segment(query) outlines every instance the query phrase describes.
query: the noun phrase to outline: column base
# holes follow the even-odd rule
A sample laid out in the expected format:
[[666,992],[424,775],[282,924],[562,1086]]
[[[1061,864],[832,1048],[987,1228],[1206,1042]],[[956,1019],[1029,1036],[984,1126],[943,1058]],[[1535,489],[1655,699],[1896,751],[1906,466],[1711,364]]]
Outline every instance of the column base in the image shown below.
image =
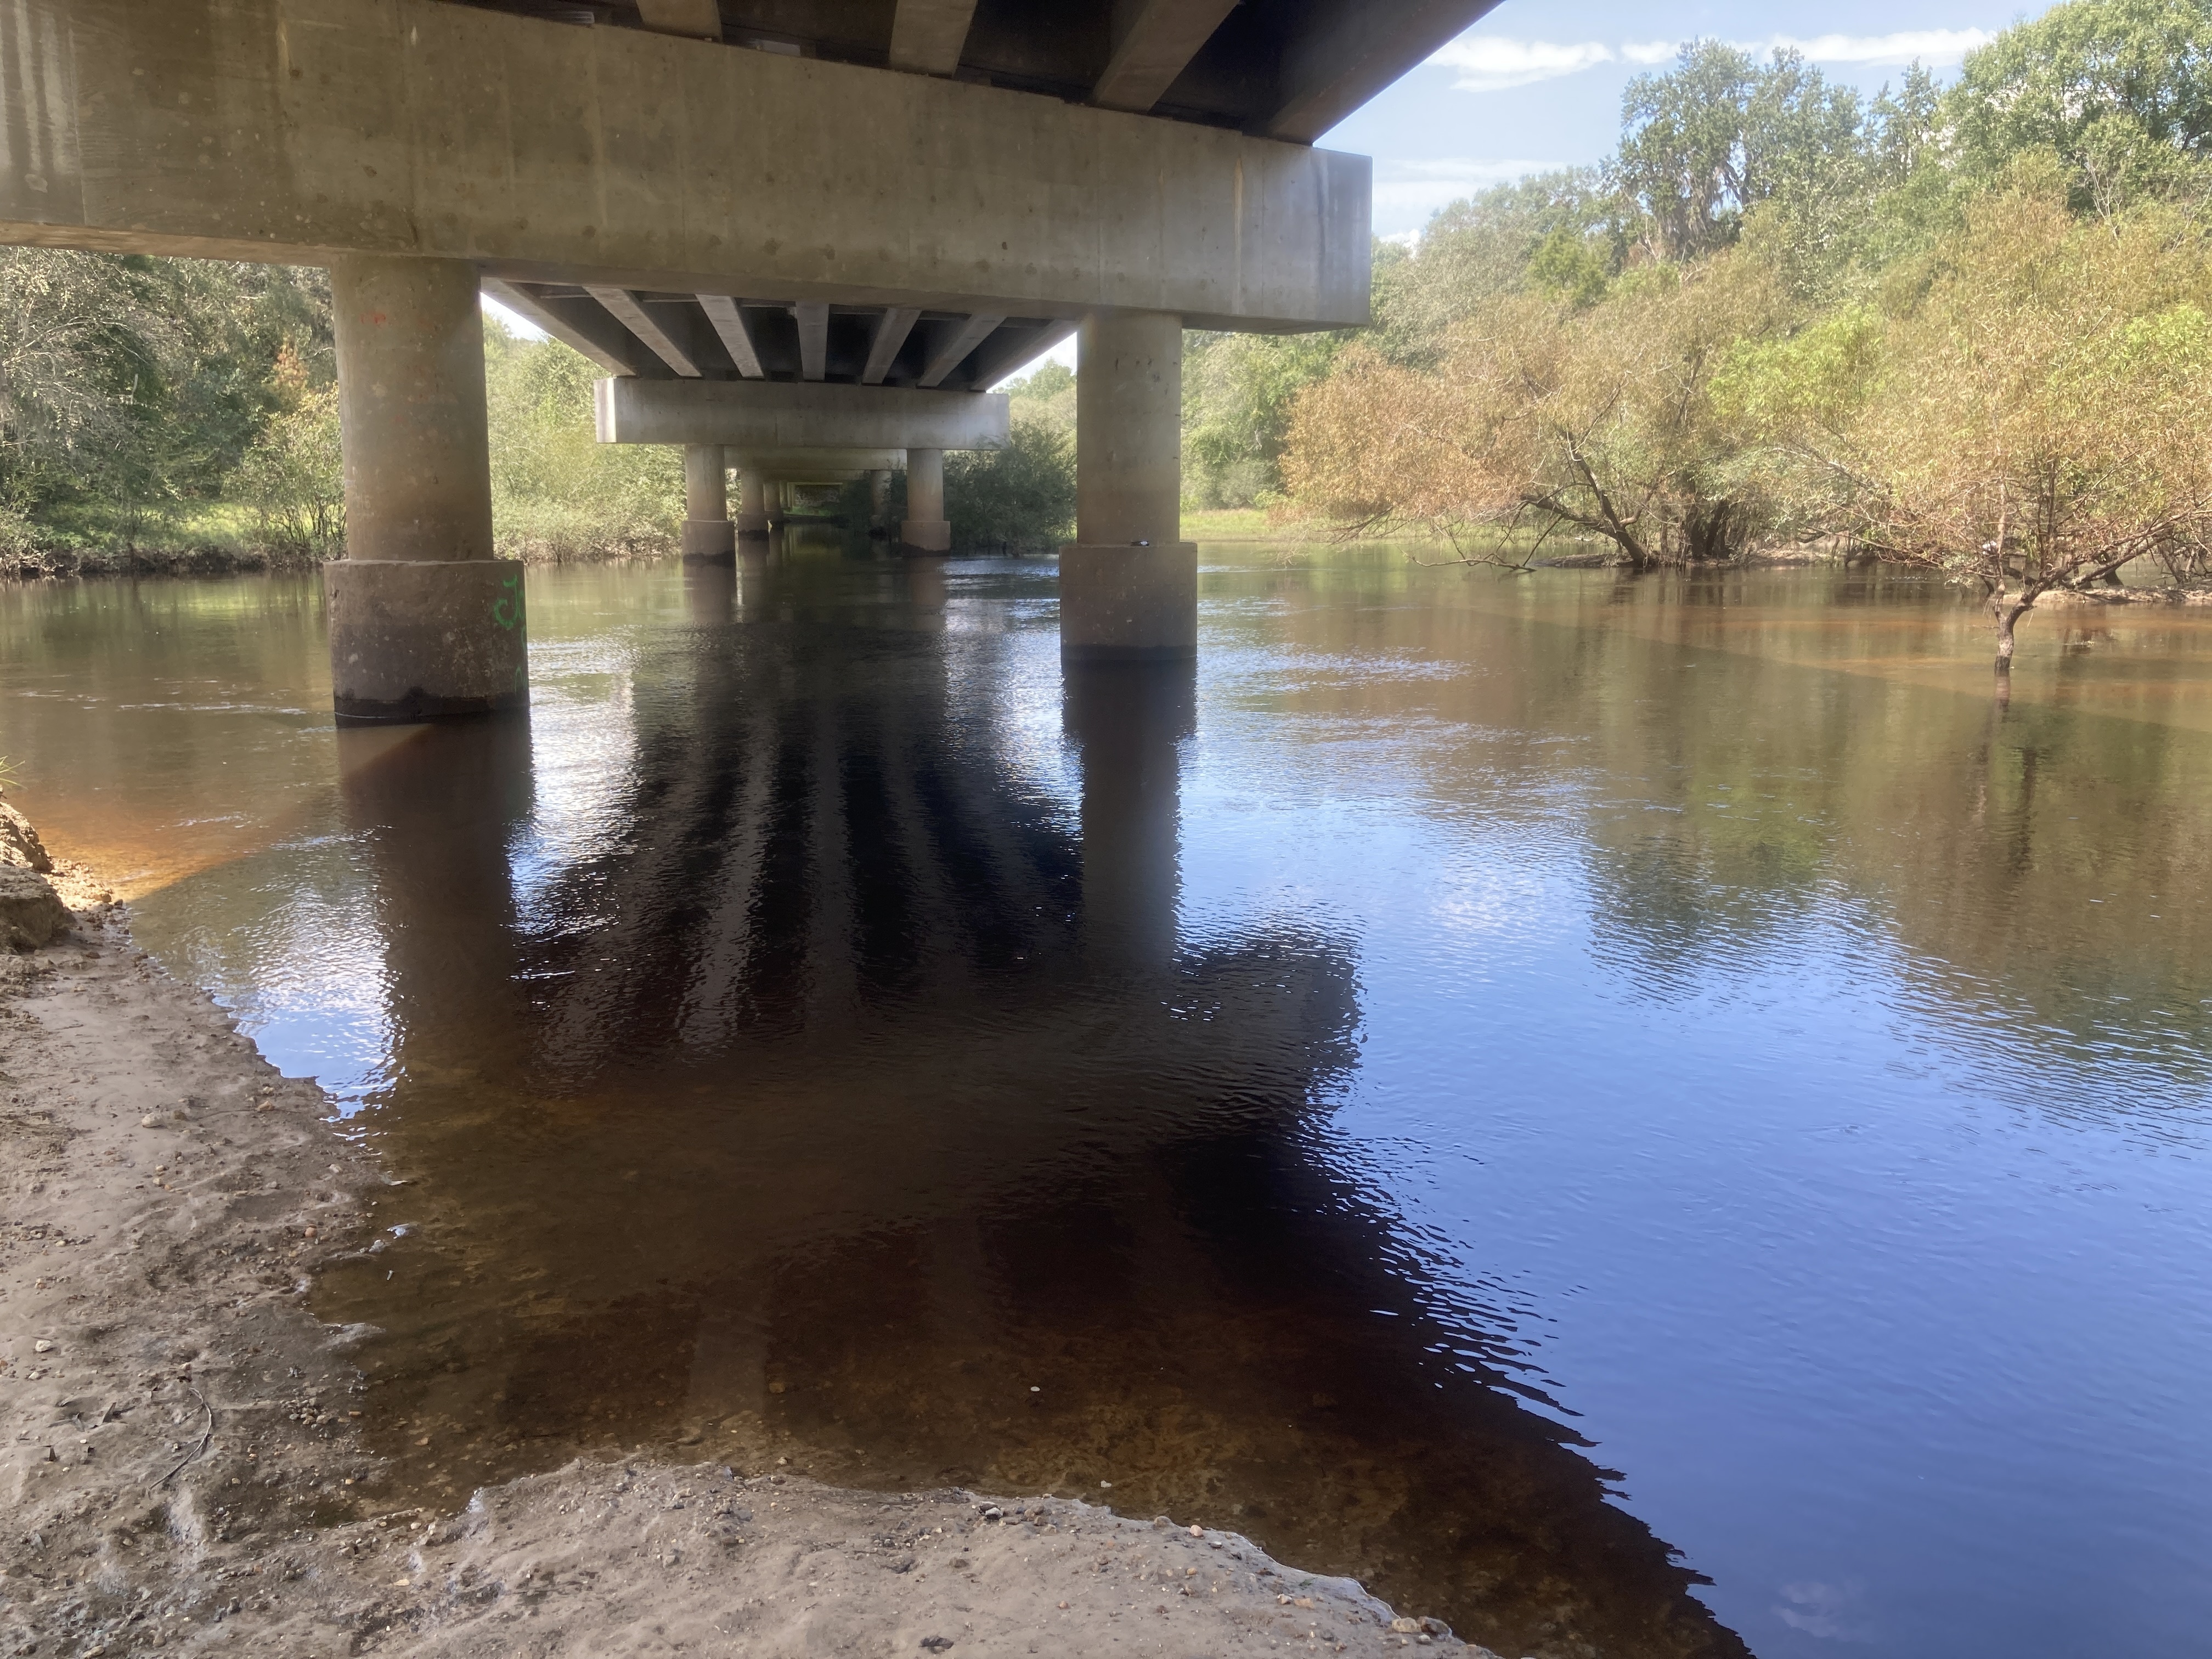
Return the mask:
[[730,562],[734,557],[736,526],[728,519],[685,519],[682,527],[682,556],[686,562]]
[[376,561],[343,559],[324,567],[327,623],[332,668],[334,710],[341,726],[419,722],[444,717],[524,710],[529,702],[523,567],[514,561]]
[[1062,659],[1070,661],[1173,659],[1196,656],[1197,544],[1188,541],[1149,545],[1067,544],[1062,548],[1059,565],[1060,619]]
[[763,539],[769,535],[771,527],[769,517],[764,514],[746,514],[738,515],[733,521],[737,537],[740,538]]
[[939,555],[949,553],[951,545],[951,527],[949,521],[942,520],[907,520],[901,522],[898,539],[902,548],[911,554]]

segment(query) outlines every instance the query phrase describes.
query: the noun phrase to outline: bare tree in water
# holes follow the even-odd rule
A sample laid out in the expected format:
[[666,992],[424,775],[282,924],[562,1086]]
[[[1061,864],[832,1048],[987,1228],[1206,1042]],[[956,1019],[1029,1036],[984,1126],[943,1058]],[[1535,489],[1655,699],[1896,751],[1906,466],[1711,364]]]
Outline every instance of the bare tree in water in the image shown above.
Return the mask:
[[1922,566],[1979,586],[1994,622],[1998,672],[2008,673],[2020,622],[2047,592],[2112,582],[2132,561],[2152,556],[2172,568],[2202,568],[2212,533],[2212,319],[2206,308],[2212,273],[2203,230],[2179,215],[2148,210],[2126,221],[2078,225],[2057,188],[2028,183],[1987,198],[1939,253],[1926,294],[1898,315],[1860,318],[1866,350],[1799,351],[1796,362],[1815,367],[1847,364],[1858,380],[1853,397],[1803,396],[1800,406],[1828,413],[1802,422],[1783,446],[1840,506],[1839,516],[1865,548],[1888,561]]

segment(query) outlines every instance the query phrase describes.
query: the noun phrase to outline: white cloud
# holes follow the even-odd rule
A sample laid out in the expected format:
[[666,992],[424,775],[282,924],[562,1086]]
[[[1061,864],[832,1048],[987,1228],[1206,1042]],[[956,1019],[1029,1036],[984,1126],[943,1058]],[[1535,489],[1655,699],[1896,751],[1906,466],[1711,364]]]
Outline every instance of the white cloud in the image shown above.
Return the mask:
[[1507,37],[1468,34],[1446,44],[1428,61],[1457,70],[1454,86],[1460,90],[1495,91],[1571,75],[1614,59],[1613,49],[1600,42],[1560,43],[1522,40]]
[[[1553,42],[1469,33],[1445,45],[1427,61],[1455,70],[1455,89],[1489,93],[1572,75],[1609,63],[1653,66],[1671,61],[1680,49],[1678,43],[1663,41]],[[1777,36],[1766,40],[1732,43],[1763,58],[1776,49],[1794,48],[1812,62],[1901,66],[1917,60],[1932,68],[1955,66],[1966,53],[1995,38],[1987,31],[1970,28],[1907,30],[1879,35],[1826,34],[1810,37]]]
[[1855,36],[1832,33],[1808,38],[1779,36],[1762,45],[1764,51],[1793,46],[1810,61],[1902,66],[1917,61],[1931,68],[1955,66],[1966,53],[1991,41],[1995,34],[1978,28],[1902,31],[1882,35]]
[[1532,160],[1486,161],[1472,158],[1444,158],[1423,161],[1376,160],[1373,192],[1374,214],[1377,223],[1424,222],[1431,213],[1451,202],[1489,186],[1552,169],[1559,164]]

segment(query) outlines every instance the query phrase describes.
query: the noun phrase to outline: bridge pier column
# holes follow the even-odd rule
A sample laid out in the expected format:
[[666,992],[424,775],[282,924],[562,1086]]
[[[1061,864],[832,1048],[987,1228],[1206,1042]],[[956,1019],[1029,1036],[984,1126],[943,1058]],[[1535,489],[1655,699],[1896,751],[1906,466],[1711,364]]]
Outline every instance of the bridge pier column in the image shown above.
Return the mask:
[[949,553],[951,527],[945,517],[943,475],[943,450],[911,447],[906,451],[908,486],[907,516],[901,526],[900,542],[908,552],[927,554]]
[[1061,651],[1067,659],[1177,658],[1196,653],[1196,544],[1180,540],[1182,319],[1164,313],[1093,313],[1083,320],[1078,338],[1078,540],[1062,549],[1060,567]]
[[684,477],[687,514],[682,532],[682,553],[686,562],[726,562],[734,557],[736,527],[729,518],[726,453],[720,444],[692,444],[684,446]]
[[739,538],[766,538],[769,529],[769,515],[766,482],[758,465],[741,463],[738,470],[740,489],[738,514],[736,522],[736,533]]
[[331,266],[343,438],[347,555],[324,573],[335,712],[340,725],[397,723],[526,708],[528,697],[522,566],[493,557],[484,369],[477,267],[468,260],[353,255]]

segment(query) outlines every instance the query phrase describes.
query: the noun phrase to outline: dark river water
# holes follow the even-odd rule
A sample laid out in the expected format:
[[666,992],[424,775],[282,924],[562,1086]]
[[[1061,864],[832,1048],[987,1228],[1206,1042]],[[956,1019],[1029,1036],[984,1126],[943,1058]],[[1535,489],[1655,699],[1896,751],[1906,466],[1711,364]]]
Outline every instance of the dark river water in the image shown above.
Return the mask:
[[278,1066],[319,1077],[403,1187],[380,1203],[392,1247],[324,1279],[318,1315],[368,1325],[368,1435],[400,1491],[441,1497],[588,1451],[772,1462],[841,1482],[1059,1492],[1246,1531],[1300,1566],[1351,1573],[1510,1656],[2178,1656],[2212,1646],[2212,611],[2052,611],[2029,619],[2010,702],[1992,699],[1984,619],[1942,587],[1819,570],[1668,581],[1416,568],[1402,552],[1208,548],[1197,668],[1062,674],[1048,563],[897,564],[817,544],[743,568],[532,570],[529,722],[335,733],[316,584],[284,579],[0,588],[0,745],[48,839],[121,881],[147,946],[224,999]]

